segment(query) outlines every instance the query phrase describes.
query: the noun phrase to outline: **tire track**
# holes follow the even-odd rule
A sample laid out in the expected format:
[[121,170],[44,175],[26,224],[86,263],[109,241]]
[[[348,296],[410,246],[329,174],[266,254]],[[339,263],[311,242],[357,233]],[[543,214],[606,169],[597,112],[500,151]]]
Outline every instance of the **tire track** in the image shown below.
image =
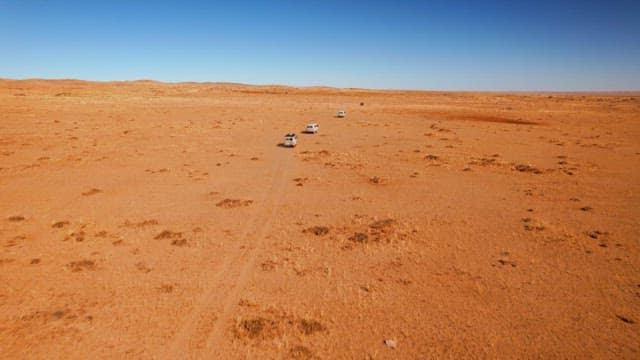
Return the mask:
[[[272,219],[285,190],[287,168],[285,160],[290,159],[290,152],[281,152],[276,155],[276,169],[270,185],[264,191],[265,197],[257,204],[265,204],[257,217],[245,224],[246,230],[239,238],[237,251],[226,259],[209,281],[198,302],[170,344],[167,352],[160,355],[161,358],[169,359],[184,358],[202,358],[213,344],[219,343],[225,326],[229,321],[233,313],[233,307],[238,301],[239,295],[249,279],[252,271],[255,266],[256,257],[262,248],[264,241],[264,236]],[[249,239],[256,239],[252,243]]]

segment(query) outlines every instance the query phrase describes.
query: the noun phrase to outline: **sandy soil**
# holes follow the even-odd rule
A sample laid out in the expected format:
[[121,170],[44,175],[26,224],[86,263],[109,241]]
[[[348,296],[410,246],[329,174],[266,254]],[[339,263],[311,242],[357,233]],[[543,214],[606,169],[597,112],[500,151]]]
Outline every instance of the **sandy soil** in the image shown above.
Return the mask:
[[[255,87],[232,84],[94,83],[74,81],[2,80],[0,84],[0,358],[139,358],[143,359],[282,358],[314,359],[363,358],[640,358],[640,94],[504,94],[343,90],[324,88]],[[321,124],[318,135],[299,134],[299,146],[293,149],[278,146],[287,131],[300,132],[308,121]],[[348,112],[345,120],[334,117],[341,107]]]

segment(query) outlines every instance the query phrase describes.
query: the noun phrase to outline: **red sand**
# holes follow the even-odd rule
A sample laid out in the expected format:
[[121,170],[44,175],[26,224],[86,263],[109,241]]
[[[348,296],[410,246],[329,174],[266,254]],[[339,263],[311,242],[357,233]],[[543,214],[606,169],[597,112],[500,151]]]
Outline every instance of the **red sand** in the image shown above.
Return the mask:
[[[378,91],[317,88],[255,87],[231,84],[96,83],[73,81],[1,80],[0,91],[0,358],[461,358],[639,358],[640,349],[640,97],[636,94],[510,94]],[[300,132],[309,121],[321,124],[318,135],[299,134],[299,147],[289,149],[277,146],[287,131]],[[345,120],[334,117],[338,108],[348,111]],[[395,340],[396,348],[385,345],[384,339]]]

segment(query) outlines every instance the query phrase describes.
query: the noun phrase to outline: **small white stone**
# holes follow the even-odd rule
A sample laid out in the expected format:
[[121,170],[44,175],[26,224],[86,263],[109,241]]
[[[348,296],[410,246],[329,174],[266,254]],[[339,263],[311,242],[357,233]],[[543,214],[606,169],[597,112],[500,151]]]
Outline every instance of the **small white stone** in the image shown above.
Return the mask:
[[396,347],[396,341],[392,339],[385,339],[384,342],[385,345],[390,348],[395,349]]

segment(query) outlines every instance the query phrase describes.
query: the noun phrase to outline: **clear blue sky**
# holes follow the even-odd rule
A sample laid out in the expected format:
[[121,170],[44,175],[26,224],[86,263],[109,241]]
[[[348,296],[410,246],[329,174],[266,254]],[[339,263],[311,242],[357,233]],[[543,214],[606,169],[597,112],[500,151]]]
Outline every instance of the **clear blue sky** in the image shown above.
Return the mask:
[[257,84],[324,85],[346,87],[463,90],[640,90],[640,1],[541,0],[485,1],[363,1],[303,0],[244,1],[120,1],[0,0],[0,78],[74,78],[92,80],[224,81]]

